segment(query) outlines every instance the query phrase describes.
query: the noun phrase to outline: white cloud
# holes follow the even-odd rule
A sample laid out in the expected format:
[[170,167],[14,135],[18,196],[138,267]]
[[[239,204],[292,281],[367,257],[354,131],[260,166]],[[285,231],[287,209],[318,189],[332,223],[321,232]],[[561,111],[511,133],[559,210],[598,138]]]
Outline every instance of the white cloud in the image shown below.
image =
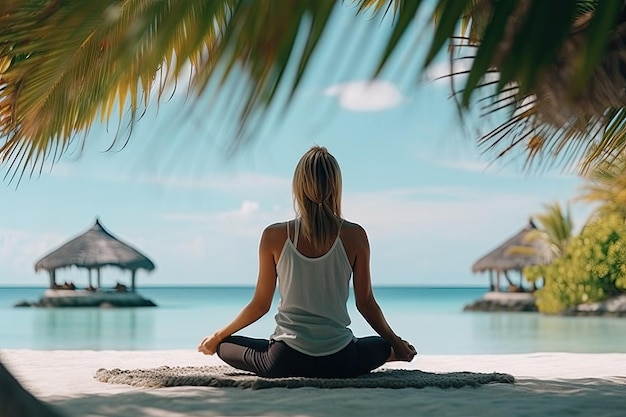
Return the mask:
[[493,160],[489,162],[484,162],[460,159],[450,159],[446,160],[442,160],[436,164],[444,168],[448,168],[468,172],[480,173],[493,176],[502,179],[520,179],[531,178],[539,174],[545,180],[570,180],[579,176],[572,170],[568,171],[555,167],[546,171],[528,171],[523,167],[514,164],[510,166],[504,164],[499,160]]
[[208,252],[207,248],[208,248],[207,238],[203,236],[195,235],[186,240],[176,242],[174,246],[174,250],[179,254],[192,259],[197,260],[202,260],[206,257]]
[[363,112],[367,112],[380,111],[395,107],[401,104],[404,98],[397,86],[390,82],[382,80],[373,80],[371,81],[357,81],[330,86],[324,92],[325,95],[338,98],[340,106],[352,111]]
[[243,217],[247,217],[259,211],[259,204],[256,202],[248,201],[244,201],[241,206],[240,209],[237,213],[239,216]]
[[[530,216],[541,209],[541,195],[523,194],[513,190],[499,193],[489,192],[479,187],[427,187],[399,189],[377,192],[346,195],[344,201],[344,213],[347,219],[361,224],[367,231],[372,249],[372,271],[378,282],[389,282],[396,280],[403,282],[432,282],[432,279],[458,283],[459,279],[469,277],[473,262],[525,226]],[[468,281],[468,284],[481,282]]]
[[461,171],[496,176],[499,178],[506,178],[515,179],[524,178],[526,175],[522,169],[512,168],[504,166],[498,161],[494,160],[488,162],[484,162],[466,159],[449,159],[440,161],[436,164],[441,167]]
[[42,171],[43,174],[48,175],[59,178],[64,178],[66,179],[72,177],[73,169],[70,163],[64,161],[62,162],[56,162],[51,165],[47,164]]
[[[286,217],[274,209],[264,210],[258,202],[244,199],[239,206],[231,210],[212,212],[186,212],[168,213],[160,215],[161,219],[176,222],[174,230],[167,235],[167,239],[154,243],[154,254],[164,259],[160,273],[169,276],[183,265],[188,271],[185,279],[198,275],[198,280],[205,280],[208,273],[214,281],[237,279],[248,279],[255,272],[258,240],[264,227],[273,222]],[[200,269],[198,263],[203,264]]]
[[469,160],[443,160],[439,165],[446,168],[450,168],[464,171],[473,172],[485,172],[489,171],[492,166],[491,164],[485,163]]
[[[423,240],[428,240],[433,244],[453,247],[482,240],[487,236],[493,236],[493,230],[512,230],[523,227],[529,216],[541,209],[541,197],[517,192],[505,193],[486,193],[478,189],[445,188],[407,189],[350,195],[345,198],[345,212],[348,219],[361,223],[379,239],[386,242],[397,242],[401,239],[414,239],[414,246],[419,246]],[[497,240],[506,236],[501,235],[490,238]]]
[[259,174],[255,173],[243,173],[235,175],[208,175],[200,177],[193,177],[161,176],[153,176],[140,178],[139,181],[168,187],[190,189],[208,189],[238,191],[242,190],[275,189],[290,188],[290,180],[283,177]]
[[246,200],[242,202],[240,207],[234,210],[218,212],[196,213],[191,213],[187,212],[181,213],[166,213],[159,216],[161,219],[185,222],[208,223],[239,220],[246,220],[255,217],[260,211],[258,202]]
[[14,229],[0,229],[0,262],[3,266],[3,270],[11,274],[15,274],[15,277],[5,277],[8,279],[21,278],[35,275],[34,266],[37,260],[44,256],[63,242],[64,237],[58,235],[48,234],[37,234],[26,231]]
[[216,212],[191,212],[165,213],[158,216],[160,219],[184,223],[192,223],[196,229],[200,228],[207,233],[213,235],[258,237],[263,228],[269,224],[282,218],[287,219],[291,214],[291,207],[288,208],[274,207],[270,210],[262,210],[260,205],[257,201],[244,200],[238,208],[231,210]]
[[[500,177],[508,177],[519,178],[524,176],[523,170],[505,169],[499,161],[494,159],[487,161],[481,161],[478,154],[475,158],[460,156],[454,156],[448,157],[442,151],[439,158],[433,160],[432,154],[424,152],[419,152],[414,155],[418,160],[426,162],[440,168],[451,169],[456,171],[460,171],[493,175],[497,175]],[[476,149],[468,149],[464,154],[476,154]]]

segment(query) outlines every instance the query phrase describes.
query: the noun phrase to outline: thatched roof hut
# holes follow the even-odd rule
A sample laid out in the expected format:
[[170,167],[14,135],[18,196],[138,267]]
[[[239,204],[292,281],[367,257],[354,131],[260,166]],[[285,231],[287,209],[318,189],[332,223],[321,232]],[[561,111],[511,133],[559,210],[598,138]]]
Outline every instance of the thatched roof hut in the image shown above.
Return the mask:
[[74,238],[36,262],[34,271],[46,270],[50,275],[50,288],[56,288],[56,270],[72,266],[88,269],[89,273],[89,285],[91,288],[91,273],[94,268],[97,272],[97,287],[100,288],[100,268],[107,266],[114,266],[124,270],[130,270],[132,279],[131,290],[135,291],[135,275],[138,268],[150,271],[155,269],[154,263],[148,258],[132,247],[113,236],[105,229],[97,218],[94,225],[84,233]]
[[[472,266],[472,272],[476,273],[488,271],[490,274],[490,289],[498,291],[500,287],[500,274],[504,275],[510,286],[517,287],[510,279],[508,275],[508,271],[517,271],[520,275],[520,284],[518,288],[522,289],[522,281],[521,272],[527,266],[549,263],[552,259],[552,255],[548,243],[544,240],[531,235],[538,229],[531,218],[528,223],[524,228],[491,251],[476,261]],[[496,277],[496,282],[494,282],[493,275],[495,271]]]

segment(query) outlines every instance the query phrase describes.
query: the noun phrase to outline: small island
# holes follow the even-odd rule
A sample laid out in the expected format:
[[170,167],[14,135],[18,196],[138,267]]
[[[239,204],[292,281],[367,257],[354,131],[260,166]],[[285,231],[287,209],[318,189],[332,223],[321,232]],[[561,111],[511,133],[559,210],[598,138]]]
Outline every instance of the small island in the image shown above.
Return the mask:
[[[538,312],[533,293],[536,289],[535,285],[529,286],[524,283],[523,270],[526,266],[546,263],[551,261],[550,253],[541,240],[527,239],[528,234],[538,229],[531,218],[527,225],[500,245],[476,261],[472,266],[472,273],[480,273],[489,272],[489,291],[481,298],[465,306],[464,311],[499,311]],[[512,271],[519,274],[519,280],[514,282],[508,274]],[[505,283],[501,282],[504,277]]]
[[[19,307],[136,307],[157,306],[154,302],[141,296],[136,290],[136,274],[139,269],[150,271],[155,269],[154,263],[148,258],[132,247],[113,236],[102,225],[98,218],[89,230],[64,244],[35,263],[35,272],[43,270],[48,272],[49,278],[49,287],[40,299],[35,301],[20,301],[14,306]],[[71,267],[76,267],[88,270],[88,285],[83,288],[79,288],[72,282],[57,283],[57,270]],[[111,266],[130,271],[130,286],[118,282],[115,286],[108,288],[102,287],[101,268]],[[96,270],[96,284],[92,283],[92,273]]]
[[[474,273],[489,272],[489,291],[480,298],[465,306],[463,311],[510,312],[536,312],[569,316],[591,316],[626,317],[626,294],[623,288],[623,267],[622,254],[626,254],[625,243],[620,240],[622,236],[626,236],[626,226],[620,217],[609,216],[593,218],[581,232],[580,236],[573,238],[572,244],[555,251],[531,219],[524,228],[473,264],[472,269]],[[510,272],[518,273],[519,280],[511,280]],[[554,212],[561,214],[556,205]]]

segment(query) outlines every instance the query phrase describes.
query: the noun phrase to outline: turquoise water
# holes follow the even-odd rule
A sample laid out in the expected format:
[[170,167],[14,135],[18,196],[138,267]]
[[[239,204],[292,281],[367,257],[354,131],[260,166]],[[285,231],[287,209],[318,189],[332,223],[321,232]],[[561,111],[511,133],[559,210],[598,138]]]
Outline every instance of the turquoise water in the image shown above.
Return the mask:
[[[112,309],[90,308],[68,309],[18,308],[12,307],[17,301],[38,299],[43,292],[44,288],[0,288],[0,349],[64,349],[123,350],[194,349],[200,339],[223,325],[239,311],[249,300],[253,292],[251,287],[202,287],[198,288],[142,288],[139,293],[159,304],[157,308],[126,308]],[[375,295],[389,322],[398,334],[411,342],[424,354],[497,354],[539,352],[626,352],[626,318],[564,317],[543,315],[535,313],[497,313],[463,312],[463,306],[482,296],[484,288],[460,288],[384,287],[375,289]],[[275,302],[270,313],[241,333],[256,337],[266,337],[273,331]],[[353,321],[351,328],[358,337],[373,333],[350,302],[350,311]]]

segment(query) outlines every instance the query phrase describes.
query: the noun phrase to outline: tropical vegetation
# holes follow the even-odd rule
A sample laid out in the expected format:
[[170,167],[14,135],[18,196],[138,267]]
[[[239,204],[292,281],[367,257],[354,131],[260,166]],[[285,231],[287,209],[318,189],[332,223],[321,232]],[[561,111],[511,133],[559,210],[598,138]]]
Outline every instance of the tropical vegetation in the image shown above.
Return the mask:
[[569,206],[568,204],[564,210],[558,202],[544,205],[544,212],[536,214],[534,218],[539,223],[539,227],[535,230],[530,231],[525,238],[529,240],[535,240],[540,239],[547,244],[551,254],[551,258],[555,258],[561,256],[573,235],[574,225]]
[[[525,267],[524,274],[528,281],[543,284],[541,289],[535,292],[536,303],[540,311],[548,313],[557,313],[579,304],[602,301],[611,297],[626,293],[626,199],[626,154],[620,154],[616,159],[601,162],[586,177],[578,200],[597,204],[591,217],[577,236],[562,240],[560,254],[550,264]],[[565,223],[560,220],[558,205],[554,205],[545,214],[536,216],[540,219],[540,231],[534,238],[544,239],[548,242],[555,240],[550,237],[556,231],[565,231],[560,225]]]
[[626,219],[626,153],[620,153],[617,157],[600,162],[594,169],[588,173],[582,188],[582,192],[578,200],[596,205],[596,210],[597,215],[607,215],[613,213],[617,214],[624,219]]
[[39,170],[45,160],[54,161],[74,142],[81,141],[94,123],[116,121],[122,132],[129,132],[149,102],[167,100],[167,89],[171,84],[195,97],[214,94],[233,76],[241,82],[227,120],[236,119],[238,126],[232,138],[233,147],[246,142],[268,106],[277,100],[279,90],[296,92],[338,7],[354,7],[355,15],[371,14],[372,30],[380,30],[383,15],[390,36],[380,54],[377,76],[407,37],[428,34],[422,70],[439,61],[448,46],[454,78],[460,78],[455,94],[462,113],[478,107],[485,114],[501,114],[502,124],[478,138],[478,145],[496,158],[511,154],[526,155],[528,163],[563,163],[583,171],[621,151],[625,148],[624,47],[625,4],[617,0],[432,0],[298,0],[6,0],[0,3],[0,134],[0,161],[12,176]]
[[537,265],[525,268],[524,273],[527,278],[532,281],[543,278],[544,286],[534,293],[538,310],[545,313],[558,313],[578,304],[597,302],[626,292],[626,224],[623,218],[615,214],[593,218],[567,246],[563,254],[548,265]]

